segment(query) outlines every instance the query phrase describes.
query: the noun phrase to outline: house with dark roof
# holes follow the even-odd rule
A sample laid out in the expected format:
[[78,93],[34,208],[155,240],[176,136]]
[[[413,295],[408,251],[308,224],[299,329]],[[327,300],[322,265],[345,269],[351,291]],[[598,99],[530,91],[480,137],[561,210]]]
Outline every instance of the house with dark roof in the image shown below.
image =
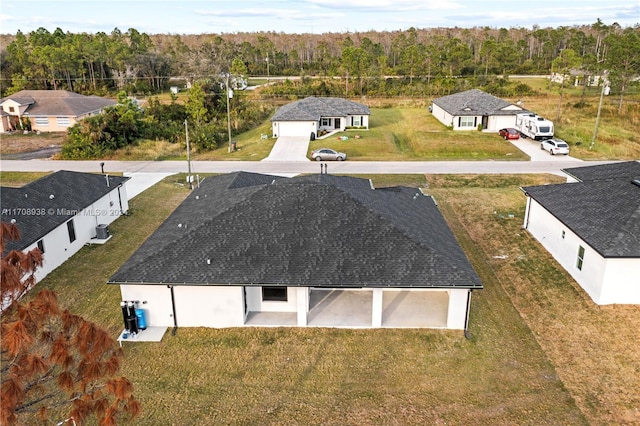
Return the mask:
[[446,126],[450,126],[455,130],[477,130],[480,124],[484,131],[495,132],[503,128],[515,127],[516,114],[524,112],[523,108],[477,89],[472,89],[465,91],[434,99],[430,108],[433,116]]
[[124,184],[129,177],[101,175],[66,171],[58,171],[18,188],[3,186],[0,191],[1,217],[3,222],[14,223],[20,232],[20,240],[7,242],[5,250],[29,251],[37,247],[43,252],[44,265],[36,271],[36,278],[40,280],[62,264],[86,244],[95,243],[101,244],[110,238],[108,226],[117,218],[128,212],[128,199]]
[[563,171],[570,176],[570,183],[522,188],[527,198],[524,226],[550,253],[587,293],[596,304],[640,304],[640,161],[629,161],[601,165],[570,168]]
[[49,132],[63,132],[80,120],[87,117],[101,113],[105,107],[116,105],[116,101],[96,96],[87,96],[63,90],[22,90],[0,100],[0,107],[3,113],[7,115],[7,120],[2,119],[2,126],[0,132],[6,132],[16,130],[22,130],[26,121],[30,122],[31,130]]
[[343,131],[348,128],[368,129],[370,112],[367,106],[341,98],[329,97],[307,97],[307,98],[285,105],[279,108],[271,119],[273,137],[291,136],[308,137],[312,140],[324,132]]
[[139,302],[149,327],[181,327],[306,326],[355,328],[402,327],[466,329],[471,291],[483,288],[480,280],[445,221],[432,197],[424,195],[419,189],[406,187],[374,188],[370,180],[321,174],[290,178],[242,172],[206,178],[120,268],[107,282],[112,285],[120,285],[123,300]]

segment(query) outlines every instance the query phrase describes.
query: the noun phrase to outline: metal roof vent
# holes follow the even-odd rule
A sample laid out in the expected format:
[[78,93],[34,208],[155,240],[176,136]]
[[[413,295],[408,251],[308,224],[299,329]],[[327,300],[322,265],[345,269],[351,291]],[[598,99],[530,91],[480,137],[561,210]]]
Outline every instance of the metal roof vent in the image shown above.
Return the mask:
[[632,183],[637,186],[640,187],[640,178],[639,178],[632,180]]

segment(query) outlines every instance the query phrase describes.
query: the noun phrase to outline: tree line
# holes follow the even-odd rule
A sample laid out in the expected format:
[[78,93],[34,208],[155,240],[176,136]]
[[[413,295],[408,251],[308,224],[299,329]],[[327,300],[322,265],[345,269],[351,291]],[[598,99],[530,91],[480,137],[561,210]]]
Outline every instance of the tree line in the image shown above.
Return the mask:
[[[600,74],[607,70],[618,91],[624,91],[640,72],[640,26],[622,28],[619,24],[606,25],[599,20],[592,25],[554,28],[438,28],[380,32],[308,34],[289,34],[272,32],[192,35],[162,34],[149,35],[133,29],[123,32],[116,28],[111,33],[79,34],[65,32],[59,28],[52,33],[43,28],[29,33],[5,36],[1,58],[2,96],[24,89],[61,89],[101,95],[125,91],[130,94],[153,94],[166,90],[168,85],[188,83],[233,71],[251,76],[306,76],[339,77],[345,80],[346,94],[361,95],[385,89],[381,82],[391,76],[402,77],[404,94],[410,94],[417,82],[436,88],[450,78],[522,74],[544,74],[567,71],[569,67],[581,70],[587,76]],[[377,85],[366,84],[377,80]]]

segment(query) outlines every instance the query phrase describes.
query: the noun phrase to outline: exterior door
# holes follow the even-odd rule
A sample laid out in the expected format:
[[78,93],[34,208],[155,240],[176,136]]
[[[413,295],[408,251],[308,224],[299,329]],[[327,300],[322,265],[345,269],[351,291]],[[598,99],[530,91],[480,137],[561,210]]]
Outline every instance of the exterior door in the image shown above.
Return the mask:
[[335,118],[334,121],[334,129],[338,129],[341,128],[341,119],[339,118]]

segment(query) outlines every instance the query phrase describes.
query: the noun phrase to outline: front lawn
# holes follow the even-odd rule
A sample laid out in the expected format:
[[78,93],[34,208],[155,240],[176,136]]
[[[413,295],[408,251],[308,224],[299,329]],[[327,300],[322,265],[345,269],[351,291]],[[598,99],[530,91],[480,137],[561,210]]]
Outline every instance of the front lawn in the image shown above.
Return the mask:
[[[161,343],[125,343],[124,374],[132,380],[144,411],[137,425],[170,424],[490,424],[494,425],[585,424],[621,424],[633,418],[638,401],[640,349],[633,333],[640,324],[637,307],[595,307],[529,235],[521,229],[524,198],[518,186],[556,182],[557,176],[455,176],[401,177],[371,176],[376,186],[406,184],[425,187],[436,199],[486,287],[473,293],[469,341],[460,331],[379,329],[365,330],[274,328],[234,328],[230,329],[180,328],[174,336],[168,331]],[[131,215],[119,219],[110,226],[114,238],[103,246],[86,247],[40,284],[57,291],[63,305],[107,328],[114,336],[121,330],[120,289],[104,283],[188,193],[181,176],[172,176],[131,200]]]

